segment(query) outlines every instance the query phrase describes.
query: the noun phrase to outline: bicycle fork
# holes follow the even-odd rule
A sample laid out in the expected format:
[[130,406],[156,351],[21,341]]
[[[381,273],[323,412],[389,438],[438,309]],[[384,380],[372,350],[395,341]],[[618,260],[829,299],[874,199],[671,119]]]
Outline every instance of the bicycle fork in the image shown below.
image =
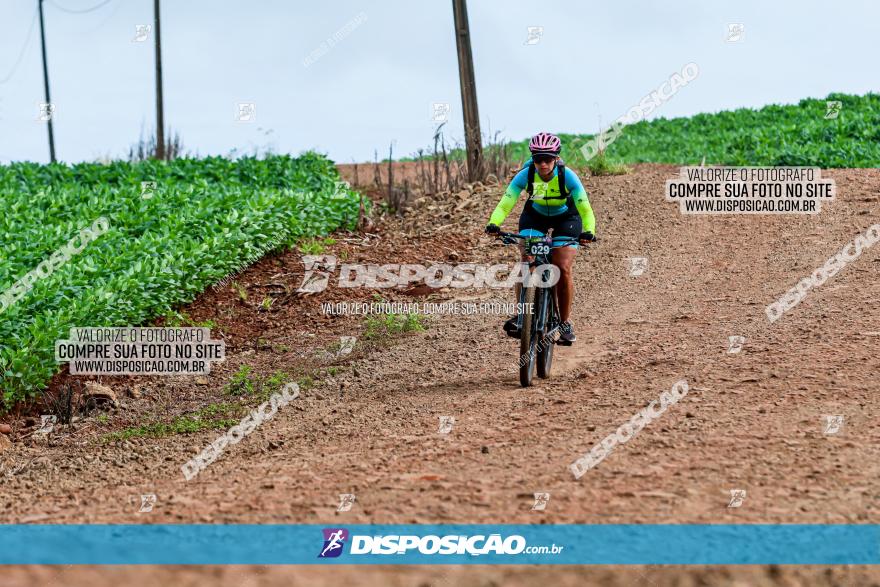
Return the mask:
[[[543,333],[547,330],[549,330],[548,326],[555,326],[554,330],[547,332],[545,337],[551,337],[558,328],[558,325],[554,325],[554,314],[553,310],[556,305],[554,296],[555,292],[555,287],[536,287],[535,306],[533,310],[535,313],[535,319],[533,323],[535,326],[534,334]],[[546,283],[550,272],[545,270],[541,282]]]

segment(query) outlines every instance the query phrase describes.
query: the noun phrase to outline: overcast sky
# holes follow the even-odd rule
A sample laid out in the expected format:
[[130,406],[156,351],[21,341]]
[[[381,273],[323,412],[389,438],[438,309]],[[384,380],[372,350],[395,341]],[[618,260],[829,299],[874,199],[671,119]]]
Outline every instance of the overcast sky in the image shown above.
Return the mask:
[[[880,35],[880,2],[865,0],[774,2],[766,0],[667,0],[595,2],[469,0],[469,13],[482,129],[518,140],[540,130],[555,132],[595,132],[601,119],[606,126],[689,62],[698,63],[700,74],[652,115],[670,117],[826,96],[833,91],[861,94],[880,91],[877,58]],[[384,154],[393,140],[396,154],[409,154],[431,142],[433,103],[450,103],[449,130],[455,139],[463,136],[451,1],[392,0],[301,2],[286,0],[162,0],[162,35],[166,125],[180,134],[187,149],[203,155],[270,147],[281,153],[318,149],[340,162],[371,160],[375,148]],[[153,23],[152,0],[79,0],[46,0],[44,8],[57,155],[66,162],[124,156],[143,128],[149,133],[155,125],[153,33],[143,42],[134,42],[136,25]],[[36,0],[0,0],[0,160],[49,160],[45,124],[37,120],[43,90]],[[236,122],[237,103],[255,103],[256,122]],[[729,24],[744,25],[740,41],[727,42]],[[544,27],[538,43],[527,43],[527,28]],[[319,47],[339,30],[338,41],[324,53]],[[98,5],[97,10],[74,14],[61,10],[87,10]]]

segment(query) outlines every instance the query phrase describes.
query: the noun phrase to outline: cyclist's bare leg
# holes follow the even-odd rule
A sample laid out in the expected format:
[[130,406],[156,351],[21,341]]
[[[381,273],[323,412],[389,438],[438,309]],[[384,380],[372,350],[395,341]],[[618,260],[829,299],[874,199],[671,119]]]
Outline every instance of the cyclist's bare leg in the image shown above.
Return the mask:
[[559,306],[560,318],[563,322],[569,321],[571,305],[574,295],[573,271],[572,270],[577,251],[574,247],[565,246],[553,249],[552,254],[552,261],[560,270],[560,279],[556,286],[557,297]]

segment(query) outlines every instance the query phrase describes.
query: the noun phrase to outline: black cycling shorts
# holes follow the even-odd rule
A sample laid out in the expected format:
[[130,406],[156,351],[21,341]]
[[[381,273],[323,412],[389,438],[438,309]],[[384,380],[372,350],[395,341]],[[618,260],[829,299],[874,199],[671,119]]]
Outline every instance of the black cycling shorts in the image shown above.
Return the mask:
[[[582,231],[582,220],[575,206],[570,206],[566,212],[553,216],[548,216],[539,213],[527,202],[519,220],[519,230],[521,234],[525,230],[539,231],[544,236],[552,227],[554,236],[567,236],[577,239]],[[570,243],[570,246],[577,247],[577,243]]]

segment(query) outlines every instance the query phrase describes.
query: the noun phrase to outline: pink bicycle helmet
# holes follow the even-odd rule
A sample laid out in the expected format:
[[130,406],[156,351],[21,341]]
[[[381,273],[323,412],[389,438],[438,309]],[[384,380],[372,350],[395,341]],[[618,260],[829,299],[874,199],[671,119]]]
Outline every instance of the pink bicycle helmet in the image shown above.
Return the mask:
[[529,144],[529,149],[532,154],[544,154],[559,155],[561,148],[561,142],[559,138],[551,133],[541,132],[532,137]]

